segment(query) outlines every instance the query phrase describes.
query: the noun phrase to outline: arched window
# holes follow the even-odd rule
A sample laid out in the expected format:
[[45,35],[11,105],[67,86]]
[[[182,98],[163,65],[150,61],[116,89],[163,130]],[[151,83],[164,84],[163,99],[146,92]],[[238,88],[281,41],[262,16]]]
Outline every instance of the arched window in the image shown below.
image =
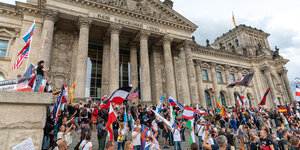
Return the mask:
[[225,95],[224,96],[223,92],[220,93],[220,97],[222,105],[222,106],[226,106],[226,102]]
[[247,96],[247,98],[249,102],[249,106],[251,109],[252,105],[251,101],[252,101],[251,97],[252,97],[250,93],[248,93]]
[[237,103],[237,97],[239,97],[240,99],[240,97],[239,93],[235,92],[234,94],[235,104]]
[[210,93],[207,91],[205,91],[205,95],[206,105],[208,107],[212,107],[211,98]]
[[230,42],[228,45],[231,51],[233,48],[233,46]]
[[1,81],[5,80],[4,76],[0,71],[0,81]]
[[238,45],[239,47],[239,42],[237,38],[235,41],[237,47]]

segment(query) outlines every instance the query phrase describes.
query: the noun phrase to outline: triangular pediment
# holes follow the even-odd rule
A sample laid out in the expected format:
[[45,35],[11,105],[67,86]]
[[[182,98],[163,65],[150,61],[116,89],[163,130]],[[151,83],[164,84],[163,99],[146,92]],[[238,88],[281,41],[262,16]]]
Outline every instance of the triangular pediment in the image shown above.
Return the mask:
[[158,21],[161,20],[174,23],[175,24],[187,27],[192,29],[193,31],[196,30],[197,26],[193,23],[163,3],[159,0],[89,0],[91,1],[102,4],[107,5],[129,11],[135,13],[147,16],[148,17],[152,17],[158,19],[156,22],[160,22]]
[[11,32],[4,28],[0,28],[0,36],[3,37],[10,38],[14,38],[15,36],[15,34]]

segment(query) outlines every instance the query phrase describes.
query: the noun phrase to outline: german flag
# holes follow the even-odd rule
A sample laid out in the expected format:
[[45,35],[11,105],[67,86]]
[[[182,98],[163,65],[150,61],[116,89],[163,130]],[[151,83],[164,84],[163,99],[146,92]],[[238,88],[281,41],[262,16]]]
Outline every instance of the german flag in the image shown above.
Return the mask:
[[287,115],[288,113],[287,107],[278,107],[278,111],[281,112],[285,112]]

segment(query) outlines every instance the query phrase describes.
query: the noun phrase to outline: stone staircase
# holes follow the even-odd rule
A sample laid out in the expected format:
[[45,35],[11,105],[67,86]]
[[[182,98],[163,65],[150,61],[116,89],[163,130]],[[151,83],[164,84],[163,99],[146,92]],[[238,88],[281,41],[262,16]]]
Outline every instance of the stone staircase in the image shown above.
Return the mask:
[[[72,143],[68,148],[68,150],[73,150],[76,145],[79,141],[81,133],[79,132],[74,132],[74,134],[72,136]],[[186,141],[184,142],[182,142],[183,148],[183,150],[187,150],[191,149],[189,147],[190,131],[187,129],[185,131],[185,137]],[[92,137],[91,139],[93,147],[93,150],[97,150],[98,148],[97,132],[92,132]],[[160,135],[159,140],[160,148],[163,149],[163,144],[164,138]],[[127,139],[127,140],[131,140],[131,132],[129,132]],[[174,150],[174,146],[169,146],[170,150]],[[198,137],[195,137],[196,143],[198,143]],[[117,142],[115,142],[115,149],[117,149]],[[108,136],[107,138],[107,142],[109,140]],[[162,133],[161,131],[160,133]]]

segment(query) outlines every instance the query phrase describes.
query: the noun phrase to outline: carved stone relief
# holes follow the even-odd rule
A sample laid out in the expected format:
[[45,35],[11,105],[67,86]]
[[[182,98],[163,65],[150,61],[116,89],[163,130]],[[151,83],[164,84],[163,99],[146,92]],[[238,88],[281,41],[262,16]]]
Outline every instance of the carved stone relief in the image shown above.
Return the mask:
[[54,36],[53,49],[52,60],[51,71],[52,87],[55,91],[61,87],[62,83],[63,82],[69,85],[70,79],[71,70],[72,56],[72,52],[74,41],[74,34],[71,32],[63,31],[60,30],[56,31]]

